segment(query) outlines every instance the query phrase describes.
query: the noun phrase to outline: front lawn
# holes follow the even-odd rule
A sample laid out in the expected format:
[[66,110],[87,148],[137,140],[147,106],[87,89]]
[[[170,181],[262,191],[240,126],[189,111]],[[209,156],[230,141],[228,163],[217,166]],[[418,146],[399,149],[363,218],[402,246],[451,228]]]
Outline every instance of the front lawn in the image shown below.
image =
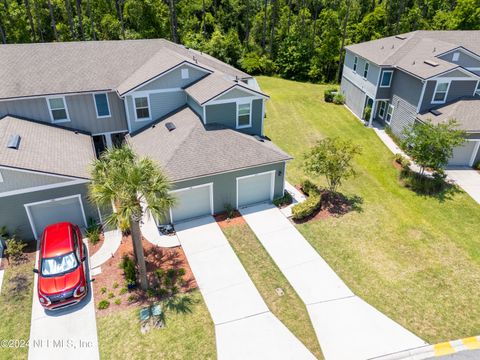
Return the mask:
[[214,326],[200,292],[196,290],[188,294],[193,302],[188,311],[184,312],[173,310],[165,310],[165,328],[151,330],[143,336],[140,331],[139,314],[139,308],[123,310],[115,313],[97,318],[97,324],[101,359],[216,359],[216,352]]
[[[348,181],[340,191],[349,196],[359,195],[363,200],[362,211],[349,213],[345,216],[305,223],[297,227],[354,292],[395,320],[427,341],[432,343],[480,334],[480,229],[480,207],[466,193],[456,193],[445,199],[418,195],[398,183],[398,170],[392,164],[393,156],[376,136],[373,130],[366,128],[345,107],[323,102],[323,90],[329,86],[315,85],[259,76],[260,87],[272,97],[267,103],[266,134],[280,147],[296,158],[288,164],[287,175],[289,183],[298,184],[305,176],[301,166],[303,153],[320,138],[339,136],[359,144],[364,152],[355,161],[358,177]],[[312,179],[322,186],[326,183],[321,179]]]

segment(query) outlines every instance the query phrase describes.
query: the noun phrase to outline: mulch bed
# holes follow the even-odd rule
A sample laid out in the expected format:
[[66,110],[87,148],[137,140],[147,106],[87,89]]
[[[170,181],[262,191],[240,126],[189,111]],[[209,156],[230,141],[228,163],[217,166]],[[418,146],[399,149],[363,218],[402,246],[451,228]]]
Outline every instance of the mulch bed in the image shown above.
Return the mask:
[[222,213],[214,216],[214,217],[220,228],[225,228],[242,224],[245,224],[245,221],[241,215],[238,211],[234,211],[234,213],[233,217],[229,218],[228,217],[226,213]]
[[[19,264],[30,262],[34,261],[36,258],[36,253],[37,247],[36,249],[37,244],[36,241],[30,241],[32,242],[27,242],[27,246],[24,249],[23,253],[22,258],[19,262]],[[12,266],[16,266],[13,264],[11,260],[4,256],[1,260],[0,265],[0,270],[5,270]]]
[[[150,304],[159,300],[158,298],[147,298],[145,294],[139,288],[120,294],[122,288],[126,288],[123,271],[119,266],[124,255],[129,255],[133,260],[133,246],[131,236],[124,236],[119,248],[112,258],[101,266],[102,273],[95,276],[93,287],[97,316],[104,316],[124,309],[145,306]],[[172,268],[178,269],[181,268],[185,269],[185,273],[182,284],[178,286],[179,293],[186,293],[198,287],[185,255],[181,247],[167,248],[156,246],[143,239],[143,244],[149,283],[154,284],[156,280],[154,271],[160,268],[166,271]],[[110,305],[107,309],[101,310],[98,309],[98,303],[105,299],[109,301]],[[115,299],[120,299],[121,303],[119,305],[115,304]],[[106,292],[102,294],[102,288],[106,288]],[[113,293],[113,297],[109,298],[109,293]],[[128,299],[133,296],[136,300]],[[114,284],[118,284],[118,287],[114,288]]]
[[105,238],[103,233],[100,234],[100,239],[96,244],[92,244],[90,241],[88,246],[89,252],[89,256],[91,256],[97,252],[102,246],[104,242],[104,238]]

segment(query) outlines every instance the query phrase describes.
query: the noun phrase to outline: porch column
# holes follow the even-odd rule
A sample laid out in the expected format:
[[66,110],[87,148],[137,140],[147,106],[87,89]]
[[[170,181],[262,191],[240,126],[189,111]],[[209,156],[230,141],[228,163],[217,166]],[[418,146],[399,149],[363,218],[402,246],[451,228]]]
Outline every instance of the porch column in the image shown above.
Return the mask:
[[374,115],[376,112],[377,104],[378,102],[374,100],[373,103],[371,112],[368,124],[368,127],[372,127],[373,119],[374,119]]
[[113,147],[112,138],[110,133],[108,133],[104,134],[104,135],[106,142],[106,146],[107,148],[111,148]]

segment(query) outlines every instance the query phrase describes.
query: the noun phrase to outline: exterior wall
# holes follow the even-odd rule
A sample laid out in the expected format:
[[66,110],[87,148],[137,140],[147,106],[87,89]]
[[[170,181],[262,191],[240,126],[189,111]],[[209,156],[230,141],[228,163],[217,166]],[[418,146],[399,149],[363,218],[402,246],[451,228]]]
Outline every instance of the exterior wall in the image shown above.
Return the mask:
[[354,59],[355,55],[347,50],[345,56],[343,71],[343,76],[349,80],[353,83],[364,92],[368,94],[370,97],[374,98],[375,96],[380,73],[380,68],[375,63],[370,62],[368,73],[366,79],[363,78],[363,73],[366,60],[358,56],[357,70],[354,73],[353,69]]
[[346,78],[342,76],[341,87],[341,91],[345,98],[345,104],[350,108],[352,112],[360,118],[362,118],[363,114],[363,109],[365,101],[365,93],[361,89],[357,87],[350,81]]
[[187,103],[199,117],[203,120],[203,107],[198,104],[193,98],[188,95],[187,96]]
[[470,76],[459,70],[455,70],[450,72],[449,72],[445,74],[439,76],[439,77],[446,78],[452,77],[461,78],[469,78]]
[[[70,122],[61,122],[62,126],[89,132],[93,134],[122,131],[127,129],[123,100],[118,97],[115,92],[108,93],[108,95],[111,117],[97,119],[94,99],[91,93],[85,94],[64,96],[70,118]],[[46,98],[33,98],[31,99],[4,101],[0,101],[0,117],[8,114],[16,116],[23,117],[42,122],[52,123],[48,107]]]
[[[455,80],[451,81],[447,96],[446,103],[465,96],[469,97],[473,96],[474,91],[476,87],[477,81],[475,80]],[[436,80],[431,80],[426,82],[427,83],[419,112],[423,112],[429,109],[439,105],[439,104],[431,104],[436,85]]]
[[396,71],[394,76],[392,80],[391,88],[392,100],[395,96],[402,99],[412,105],[416,108],[418,104],[422,91],[423,85],[422,81],[401,71]]
[[[198,80],[207,74],[207,72],[188,65],[183,65],[178,68],[166,74],[135,90],[136,91],[154,91],[160,89],[179,88],[183,88],[192,83]],[[182,79],[181,74],[182,69],[189,69],[189,78],[185,79]]]
[[403,131],[407,128],[414,124],[416,117],[416,106],[403,99],[396,95],[394,95],[391,103],[394,107],[393,114],[390,125],[392,132],[397,136],[401,138],[403,137]]
[[241,98],[246,97],[250,97],[253,95],[237,88],[235,88],[229,91],[225,94],[221,96],[214,100],[225,100]]
[[0,172],[3,182],[0,182],[0,193],[12,191],[22,189],[46,185],[54,184],[68,181],[72,181],[72,179],[54,176],[47,175],[39,173],[22,172],[20,171],[2,168],[0,168]]
[[98,221],[98,211],[96,207],[91,205],[87,199],[87,184],[81,184],[53,189],[18,195],[2,198],[0,204],[0,216],[1,226],[6,225],[9,232],[14,232],[23,240],[34,240],[34,235],[32,231],[24,204],[42,201],[74,195],[81,194],[86,219],[93,218]]
[[[392,92],[393,80],[395,77],[396,73],[401,71],[396,71],[390,68],[386,69],[382,69],[382,74],[380,75],[379,82],[376,94],[376,99],[390,99],[391,97]],[[380,84],[383,72],[383,71],[387,70],[393,70],[391,83],[389,87],[380,87]]]
[[456,51],[453,51],[440,57],[441,59],[457,64],[465,68],[473,67],[474,68],[480,68],[480,60],[476,59],[469,55],[461,51],[458,51],[460,53],[458,61],[454,62],[453,59],[453,55]]

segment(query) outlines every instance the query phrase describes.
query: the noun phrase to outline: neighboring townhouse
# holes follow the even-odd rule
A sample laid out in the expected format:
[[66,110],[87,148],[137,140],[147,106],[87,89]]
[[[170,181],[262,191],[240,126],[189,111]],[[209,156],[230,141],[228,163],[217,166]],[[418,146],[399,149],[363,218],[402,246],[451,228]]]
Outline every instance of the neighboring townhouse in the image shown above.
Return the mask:
[[[405,129],[409,127],[417,121],[431,121],[435,123],[456,119],[460,128],[467,132],[466,144],[455,149],[449,165],[472,166],[480,160],[480,31],[416,31],[353,45],[347,46],[341,84],[341,90],[345,97],[347,106],[353,113],[371,126],[373,121],[377,121],[390,127],[393,133],[401,138]],[[371,109],[369,118],[365,119],[366,108]]]
[[199,216],[223,212],[228,205],[235,208],[283,196],[286,162],[292,158],[263,136],[266,95],[259,88],[254,78],[214,58],[162,39],[147,40],[82,42],[8,45],[0,46],[0,74],[2,81],[0,88],[0,226],[5,225],[24,239],[36,239],[47,224],[60,221],[71,221],[85,228],[90,218],[99,221],[107,210],[99,209],[88,201],[89,166],[102,151],[125,141],[141,155],[151,157],[163,168],[173,183],[177,204],[161,222],[176,222]]

